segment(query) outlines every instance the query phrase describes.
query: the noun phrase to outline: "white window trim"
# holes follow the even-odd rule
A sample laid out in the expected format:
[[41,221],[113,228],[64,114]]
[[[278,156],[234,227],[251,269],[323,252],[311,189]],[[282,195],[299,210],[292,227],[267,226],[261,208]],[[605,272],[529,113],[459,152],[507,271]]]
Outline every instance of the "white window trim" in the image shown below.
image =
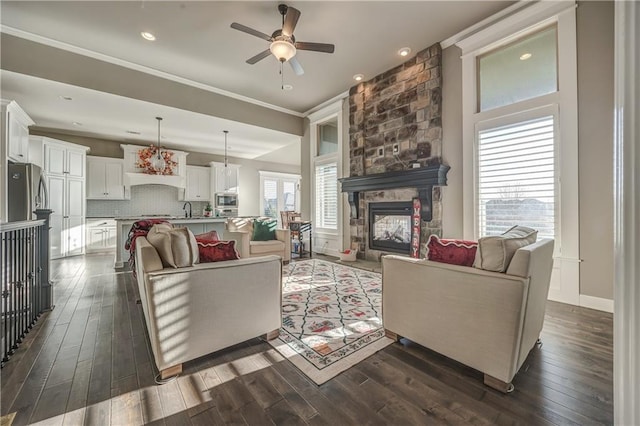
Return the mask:
[[[310,127],[311,183],[311,200],[315,200],[316,196],[315,189],[315,167],[319,165],[335,162],[337,165],[337,175],[338,179],[343,177],[343,129],[342,110],[343,100],[341,99],[334,103],[310,115]],[[318,146],[318,126],[335,118],[337,121],[338,131],[338,146],[336,152],[320,156],[316,155]],[[341,194],[338,190],[338,196],[337,229],[330,229],[320,228],[314,225],[314,234],[332,236],[336,236],[339,245],[341,245],[344,233],[345,224],[343,218],[343,204]],[[315,202],[311,201],[311,218],[315,220]]]
[[[296,188],[295,203],[295,211],[300,211],[300,184],[301,176],[297,174],[284,173],[280,172],[258,171],[260,178],[260,215],[263,215],[264,211],[264,183],[265,179],[272,179],[278,181],[278,198],[282,192],[282,181],[295,181]],[[276,217],[280,221],[280,217]]]
[[[559,105],[558,119],[559,123],[557,137],[559,141],[558,164],[558,173],[562,173],[558,189],[562,196],[556,208],[559,215],[557,219],[559,235],[563,245],[554,265],[555,276],[562,280],[561,289],[556,292],[553,285],[549,298],[579,306],[579,240],[578,155],[577,83],[577,59],[575,1],[565,2],[539,2],[499,21],[490,27],[479,31],[455,44],[462,49],[463,113],[463,170],[474,171],[463,175],[463,234],[465,239],[477,239],[475,187],[477,175],[475,153],[476,125],[480,122],[515,113],[553,105]],[[477,56],[500,47],[526,35],[533,33],[551,24],[557,24],[558,50],[558,92],[482,112],[477,112],[477,98],[476,60]]]

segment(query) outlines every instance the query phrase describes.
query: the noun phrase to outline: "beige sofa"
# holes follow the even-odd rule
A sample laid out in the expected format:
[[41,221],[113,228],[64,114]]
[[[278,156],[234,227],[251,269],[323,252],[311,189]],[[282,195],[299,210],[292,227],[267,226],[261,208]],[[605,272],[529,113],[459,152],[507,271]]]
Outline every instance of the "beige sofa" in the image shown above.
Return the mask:
[[200,264],[182,268],[164,268],[157,251],[143,236],[136,239],[136,272],[142,306],[156,365],[163,379],[182,372],[182,363],[261,335],[266,335],[268,339],[276,337],[281,324],[281,259],[276,256],[268,256]]
[[510,383],[536,342],[542,329],[552,266],[553,240],[542,240],[517,250],[505,273],[490,272],[474,268],[396,256],[386,256],[382,257],[383,277],[382,289],[383,295],[383,324],[388,336],[395,338],[404,337],[484,373],[484,383],[505,393],[514,389]]
[[236,248],[241,258],[269,255],[279,255],[285,263],[289,262],[291,258],[291,238],[289,229],[275,229],[276,240],[264,241],[252,241],[254,218],[230,218],[226,220],[224,236],[226,240],[236,240]]

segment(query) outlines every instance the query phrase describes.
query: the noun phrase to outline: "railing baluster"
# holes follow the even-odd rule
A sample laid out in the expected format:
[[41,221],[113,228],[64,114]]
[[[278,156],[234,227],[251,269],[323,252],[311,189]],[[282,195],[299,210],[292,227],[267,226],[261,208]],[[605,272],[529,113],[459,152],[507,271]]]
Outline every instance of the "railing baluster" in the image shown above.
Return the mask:
[[4,366],[11,357],[44,310],[52,307],[44,307],[42,289],[44,281],[48,282],[48,247],[40,246],[48,243],[48,217],[50,210],[40,210],[39,220],[9,223],[0,223],[0,261],[2,265],[0,272],[0,302],[2,326],[0,328],[2,339],[0,350],[2,356],[0,365]]

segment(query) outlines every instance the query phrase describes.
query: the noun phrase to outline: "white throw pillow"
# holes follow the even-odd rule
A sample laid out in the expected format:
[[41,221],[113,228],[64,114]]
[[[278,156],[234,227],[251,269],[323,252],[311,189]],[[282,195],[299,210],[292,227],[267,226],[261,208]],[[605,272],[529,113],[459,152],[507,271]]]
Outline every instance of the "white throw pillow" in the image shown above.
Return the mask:
[[499,236],[488,236],[479,239],[474,267],[485,270],[497,272],[505,272],[516,251],[520,248],[536,242],[537,236],[537,231],[531,228],[520,226],[514,226]]
[[163,224],[157,224],[152,227],[147,235],[147,240],[158,252],[162,261],[163,266],[177,268],[192,266],[199,262],[199,253],[197,243],[193,234],[188,228],[173,228],[169,225]]

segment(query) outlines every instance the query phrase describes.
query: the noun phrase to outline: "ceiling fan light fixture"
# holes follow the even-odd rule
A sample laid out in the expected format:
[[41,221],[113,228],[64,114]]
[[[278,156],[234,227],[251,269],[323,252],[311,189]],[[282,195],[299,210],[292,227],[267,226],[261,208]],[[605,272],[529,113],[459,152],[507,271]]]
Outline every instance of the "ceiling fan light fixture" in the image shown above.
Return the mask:
[[276,40],[271,43],[270,48],[271,53],[281,62],[286,62],[296,55],[296,47],[291,43],[285,40]]

